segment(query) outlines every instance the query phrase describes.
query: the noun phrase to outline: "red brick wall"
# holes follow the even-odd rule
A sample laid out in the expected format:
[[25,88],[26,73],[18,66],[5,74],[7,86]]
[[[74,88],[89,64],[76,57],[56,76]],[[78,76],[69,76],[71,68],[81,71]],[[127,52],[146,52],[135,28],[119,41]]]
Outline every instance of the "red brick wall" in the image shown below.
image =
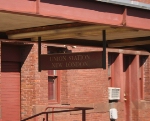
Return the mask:
[[[70,106],[81,107],[93,107],[94,109],[95,110],[87,111],[87,121],[96,121],[101,120],[110,121],[109,116],[108,109],[109,111],[108,94],[108,87],[107,70],[99,69],[84,69],[76,70],[78,69],[74,70],[70,70],[60,71],[62,72],[61,85],[61,104],[66,104]],[[81,121],[81,112],[73,112],[69,113],[65,113],[64,115],[58,114],[54,114],[55,116],[55,120],[57,121],[61,120],[62,121]],[[70,49],[74,52],[96,51],[101,50],[102,49],[86,47],[81,47],[77,46],[79,47],[72,49],[71,47],[67,47]]]
[[150,114],[149,116],[150,112],[150,90],[149,92],[150,86],[150,58],[149,56],[147,60],[144,64],[144,100],[140,100],[136,103],[132,105],[132,121],[139,121],[137,120],[142,121],[149,121],[150,119]]
[[[107,71],[102,69],[81,69],[79,70],[68,70],[67,73],[68,87],[69,103],[72,104],[87,104],[94,103],[107,102],[108,100],[108,93],[107,88],[108,86]],[[74,49],[73,52],[77,52],[92,51],[100,50],[102,49],[92,48],[78,47]]]
[[68,99],[68,82],[66,74],[67,76],[67,70],[64,70],[59,73],[61,73],[60,76],[61,76],[60,81],[61,86],[60,93],[61,97],[60,102],[62,104],[69,104]]
[[139,104],[138,116],[138,120],[141,121],[149,121],[150,119],[150,114],[149,116],[150,112],[150,102],[145,101],[141,101]]
[[145,81],[144,86],[144,98],[146,101],[150,101],[150,57],[149,57],[146,62],[144,66],[144,83]]
[[21,117],[24,118],[25,118],[33,114],[32,111],[33,105],[35,102],[35,85],[34,81],[35,75],[34,76],[35,70],[34,71],[35,67],[35,64],[36,66],[34,59],[34,55],[33,50],[34,52],[34,46],[24,46],[26,47],[22,47],[22,59],[21,76]]
[[[30,116],[37,113],[44,111],[47,106],[64,106],[87,107],[92,107],[95,109],[87,112],[86,116],[87,121],[110,121],[109,116],[109,108],[113,107],[117,108],[118,112],[118,121],[125,121],[123,116],[124,114],[124,102],[119,102],[112,104],[108,104],[108,89],[107,91],[109,85],[107,73],[107,68],[106,70],[100,69],[91,69],[69,70],[65,70],[61,71],[61,81],[60,86],[61,84],[60,95],[60,103],[56,104],[52,104],[48,102],[48,92],[47,94],[48,88],[47,71],[38,72],[38,47],[36,43],[32,45],[22,46],[22,51],[21,49],[22,54],[21,81],[21,115],[22,119]],[[144,100],[140,100],[136,103],[132,105],[131,110],[132,108],[132,121],[149,121],[150,117],[150,90],[149,92],[150,86],[150,56],[144,64]],[[54,114],[55,121],[81,121],[81,112],[69,112],[71,113],[66,113]],[[74,52],[95,51],[102,49],[95,48],[85,47],[80,47],[76,46],[78,47],[73,49],[74,48],[68,47]],[[47,46],[42,44],[42,53],[47,53]],[[43,116],[40,116],[37,121],[42,120]],[[49,117],[51,120],[51,115]],[[0,104],[1,106],[1,99]],[[1,117],[1,112],[0,115]]]
[[149,121],[150,119],[150,114],[149,116],[150,112],[150,57],[148,57],[148,58],[144,65],[144,100],[139,101],[138,108],[138,120],[143,121]]
[[[22,50],[22,59],[21,76],[21,113],[22,119],[23,119],[32,115],[35,114],[36,111],[35,110],[36,105],[47,105],[47,96],[48,98],[47,89],[47,72],[44,71],[38,72],[38,48],[37,44],[32,44],[34,45],[23,46],[21,52]],[[47,51],[47,48],[45,49],[44,45],[42,48],[42,52],[45,53],[43,52]],[[44,110],[40,110],[41,112]]]
[[[91,111],[86,111],[88,112],[87,117],[87,121],[103,120],[108,121],[109,121],[109,116],[108,109],[109,111],[108,94],[108,90],[107,70],[100,69],[96,69],[66,70],[61,71],[61,80],[60,103],[58,104],[51,104],[47,105],[48,101],[47,96],[47,72],[43,71],[41,73],[37,72],[37,45],[34,45],[30,51],[30,53],[27,58],[25,64],[28,64],[23,67],[27,72],[25,72],[26,74],[24,75],[29,75],[32,77],[30,74],[34,75],[34,76],[32,80],[34,81],[30,83],[32,89],[27,88],[22,89],[22,97],[24,96],[25,101],[24,101],[26,105],[22,105],[22,109],[25,109],[21,112],[23,113],[23,111],[27,113],[27,115],[21,115],[25,117],[26,117],[42,111],[47,107],[45,106],[65,106],[86,107],[92,107],[95,109]],[[56,121],[81,121],[81,112],[69,112],[71,113],[54,114],[55,120]],[[72,50],[75,52],[101,50],[101,49],[94,48],[90,48],[77,47],[77,48]],[[22,85],[27,85],[29,79],[27,80],[26,78],[26,82],[25,80]],[[36,70],[31,69],[31,64],[35,63],[34,67],[32,67]],[[30,72],[28,72],[25,68],[29,68]],[[31,96],[35,97],[31,100],[33,101],[29,100],[31,98],[30,97]],[[31,92],[31,90],[33,91],[29,97],[29,92]],[[48,117],[51,119],[51,116]],[[29,63],[29,67],[27,67]],[[44,52],[47,50],[43,49],[46,50],[42,52]],[[40,117],[39,120],[41,120]],[[30,77],[25,77],[28,78]],[[33,113],[32,111],[33,108]]]
[[[109,116],[109,108],[112,106],[108,102],[108,89],[109,83],[108,81],[107,70],[99,69],[91,69],[69,70],[63,70],[59,72],[61,72],[60,85],[61,85],[60,92],[60,103],[54,104],[49,103],[48,98],[48,92],[47,94],[48,88],[47,71],[38,72],[38,48],[37,44],[33,44],[33,46],[26,46],[22,47],[22,60],[23,64],[21,70],[21,114],[22,118],[24,118],[40,112],[44,111],[47,106],[64,106],[87,107],[92,107],[95,109],[87,112],[86,117],[88,121],[110,121]],[[136,108],[132,107],[132,121],[137,121],[138,119],[141,121],[148,121],[147,118],[149,118],[148,111],[150,110],[150,106],[149,102],[145,102],[150,100],[150,95],[149,91],[150,87],[149,81],[150,79],[150,59],[148,59],[144,66],[145,70],[144,79],[145,77],[145,85],[144,92],[146,101],[139,101]],[[69,113],[65,113],[55,114],[54,113],[55,121],[81,121],[81,112],[73,112]],[[118,111],[118,117],[119,117],[117,121],[124,121],[124,103],[118,102],[119,103],[114,103],[112,107],[116,107]],[[102,49],[95,48],[85,47],[80,47],[76,46],[78,47],[73,49],[74,48],[68,47],[74,52],[95,51]],[[42,53],[46,53],[47,49],[47,45],[42,45]],[[38,118],[39,121],[42,120],[43,116]],[[52,115],[49,115],[50,120]]]

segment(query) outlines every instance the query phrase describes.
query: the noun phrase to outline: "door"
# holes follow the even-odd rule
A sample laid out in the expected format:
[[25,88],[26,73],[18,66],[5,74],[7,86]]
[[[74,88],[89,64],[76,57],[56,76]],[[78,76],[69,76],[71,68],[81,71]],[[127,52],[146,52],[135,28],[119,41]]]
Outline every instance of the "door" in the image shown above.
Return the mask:
[[[2,115],[2,121],[20,121],[20,63],[17,56],[19,56],[19,54],[15,54],[19,52],[18,51],[15,46],[2,46],[2,55],[1,72],[1,92],[2,90],[1,97],[1,101],[2,107],[1,111]],[[7,51],[10,50],[12,51]]]
[[2,62],[2,71],[1,76],[2,96],[1,94],[2,100],[1,98],[2,104],[2,120],[5,121],[20,121],[20,74],[19,70],[20,66],[19,63],[9,62]]

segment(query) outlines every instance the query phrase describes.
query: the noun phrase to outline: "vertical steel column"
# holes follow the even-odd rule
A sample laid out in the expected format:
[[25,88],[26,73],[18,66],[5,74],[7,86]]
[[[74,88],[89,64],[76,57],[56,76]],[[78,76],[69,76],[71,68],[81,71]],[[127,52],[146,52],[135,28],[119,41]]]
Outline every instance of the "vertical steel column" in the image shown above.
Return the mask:
[[38,37],[38,71],[41,72],[41,64],[40,60],[41,54],[41,37]]
[[84,109],[82,109],[82,121],[86,121],[86,110]]
[[102,65],[103,69],[106,69],[106,32],[107,31],[103,30],[102,33],[103,47],[102,60]]

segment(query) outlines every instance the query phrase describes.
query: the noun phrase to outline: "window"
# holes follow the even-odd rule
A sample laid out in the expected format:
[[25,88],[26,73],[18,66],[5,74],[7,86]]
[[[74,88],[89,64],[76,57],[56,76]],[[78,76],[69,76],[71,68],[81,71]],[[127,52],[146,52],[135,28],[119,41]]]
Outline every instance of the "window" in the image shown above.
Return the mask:
[[[59,103],[60,99],[60,73],[59,75],[60,71],[58,70],[48,70],[48,99],[50,102],[51,103]],[[50,47],[49,45],[48,50],[48,54],[64,53],[65,53],[66,49],[67,48],[54,47]]]
[[57,76],[50,74],[52,73],[56,70],[49,70],[48,73],[48,99],[52,101],[58,102],[58,97],[59,99],[58,95],[60,94],[58,94],[59,92],[58,86],[59,87],[58,83],[59,85],[58,78]]

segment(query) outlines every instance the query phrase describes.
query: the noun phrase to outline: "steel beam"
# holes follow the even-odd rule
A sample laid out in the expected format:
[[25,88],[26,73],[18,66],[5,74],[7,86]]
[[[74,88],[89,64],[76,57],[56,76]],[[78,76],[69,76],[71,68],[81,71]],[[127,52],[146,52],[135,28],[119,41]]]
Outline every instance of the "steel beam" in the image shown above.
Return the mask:
[[40,61],[41,53],[41,37],[38,37],[38,71],[41,72],[41,65]]
[[103,41],[103,48],[102,59],[102,63],[103,69],[106,69],[106,31],[104,30],[102,31],[103,39],[102,37]]

